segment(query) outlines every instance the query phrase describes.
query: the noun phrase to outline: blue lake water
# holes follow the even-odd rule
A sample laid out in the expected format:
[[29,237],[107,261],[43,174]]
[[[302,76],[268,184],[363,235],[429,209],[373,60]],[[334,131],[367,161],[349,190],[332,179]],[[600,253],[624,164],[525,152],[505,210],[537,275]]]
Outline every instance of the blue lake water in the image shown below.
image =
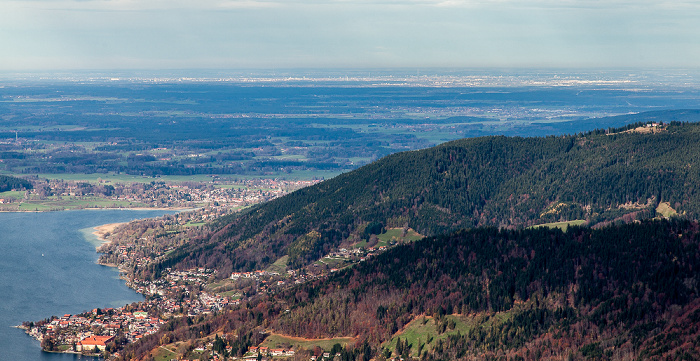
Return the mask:
[[99,308],[116,307],[142,300],[142,296],[125,286],[124,281],[119,280],[117,269],[98,265],[92,226],[155,217],[174,212],[165,211],[115,210],[83,210],[75,211],[36,213],[0,213],[0,301],[0,360],[26,361],[43,360],[59,361],[86,358],[74,355],[45,353],[40,350],[39,343],[21,330],[12,327],[24,321],[36,321],[55,315],[72,314]]

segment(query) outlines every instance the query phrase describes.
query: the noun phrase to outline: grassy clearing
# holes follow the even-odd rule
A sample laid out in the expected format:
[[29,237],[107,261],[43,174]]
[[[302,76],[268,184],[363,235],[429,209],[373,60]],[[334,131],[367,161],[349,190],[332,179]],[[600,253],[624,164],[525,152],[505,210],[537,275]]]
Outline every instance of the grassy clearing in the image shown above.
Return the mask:
[[557,222],[541,224],[529,227],[528,228],[544,227],[553,228],[559,228],[563,231],[566,232],[569,226],[579,226],[584,224],[588,221],[584,220],[572,220],[574,221],[558,222]]
[[218,289],[226,287],[231,285],[235,282],[234,281],[228,278],[227,278],[220,281],[208,284],[205,289],[212,291],[216,291]]
[[178,354],[165,346],[162,346],[155,350],[154,359],[156,361],[169,361],[175,359],[177,359],[178,355]]
[[15,200],[24,198],[25,191],[8,191],[4,192],[0,192],[0,198],[7,199],[15,199]]
[[267,273],[268,272],[276,272],[280,274],[285,274],[287,267],[288,258],[290,258],[286,255],[277,260],[272,264],[266,268]]
[[285,336],[277,334],[272,334],[265,339],[265,341],[260,345],[272,348],[293,347],[297,350],[301,348],[308,349],[312,349],[317,346],[324,350],[329,351],[332,349],[333,345],[338,344],[344,346],[355,341],[354,339],[349,337],[345,337],[326,339],[308,339],[295,337]]
[[[403,228],[390,228],[384,234],[377,235],[378,241],[377,245],[375,247],[389,246],[391,241],[400,243],[405,242],[413,242],[424,238],[424,236],[409,228],[404,236],[403,232]],[[368,240],[363,240],[353,245],[354,248],[367,248]]]
[[41,178],[65,180],[66,181],[81,181],[93,183],[96,183],[100,180],[116,183],[123,183],[127,184],[134,183],[150,183],[155,181],[172,182],[176,183],[188,181],[209,182],[213,178],[209,175],[177,176],[162,176],[156,177],[136,176],[124,174],[108,174],[38,174],[37,176]]
[[[470,335],[475,331],[486,332],[490,330],[502,328],[505,323],[512,321],[515,316],[526,310],[534,309],[533,299],[523,302],[517,302],[510,310],[495,313],[483,312],[466,315],[453,314],[444,316],[438,319],[425,315],[417,317],[406,325],[389,340],[383,343],[381,347],[394,353],[399,339],[411,345],[411,355],[416,357],[421,346],[423,351],[432,349],[439,340],[443,340],[458,333],[462,335]],[[553,293],[545,300],[546,304],[553,306],[562,295]]]
[[[167,175],[154,177],[107,173],[103,174],[84,174],[80,173],[72,174],[62,174],[49,173],[37,174],[38,178],[54,179],[68,181],[79,181],[93,183],[97,183],[101,180],[106,182],[128,184],[134,183],[169,182],[173,183],[190,182],[211,182],[215,176],[220,180],[238,180],[269,179],[276,178],[284,180],[297,181],[302,181],[316,179],[330,179],[344,172],[343,171],[333,170],[300,170],[289,173],[283,172],[274,172],[266,174],[256,175],[235,175],[227,174],[195,175],[187,176]],[[16,174],[7,172],[8,175],[22,176],[22,174]]]
[[398,242],[413,242],[424,238],[424,236],[419,234],[412,229],[408,229],[404,236],[402,228],[392,228],[387,230],[384,234],[377,235],[379,241],[387,243],[392,240]]
[[250,188],[244,185],[226,184],[218,184],[214,186],[216,187],[214,188],[227,189],[232,189],[239,190],[244,189],[248,189]]
[[669,218],[677,215],[677,214],[676,210],[672,208],[668,202],[662,202],[657,206],[656,211],[657,213],[661,215],[665,218]]
[[454,322],[454,327],[440,334],[434,318],[429,316],[418,317],[405,326],[403,330],[398,333],[390,340],[381,345],[385,348],[394,351],[398,340],[407,341],[411,346],[411,354],[416,355],[421,344],[423,345],[422,349],[425,350],[432,348],[438,340],[445,339],[451,335],[459,333],[464,334],[474,327],[475,317],[464,317],[456,315],[449,315],[444,318],[447,322],[451,321]]
[[56,197],[48,197],[47,199],[39,200],[26,200],[19,203],[12,203],[0,204],[0,210],[7,211],[39,211],[62,210],[74,209],[95,208],[149,208],[150,206],[144,203],[124,201],[118,201],[98,198],[80,199],[59,199]]
[[338,268],[347,261],[343,258],[323,258],[318,261],[314,262],[317,264],[321,266],[322,265],[326,265],[329,267],[334,268]]
[[353,248],[366,248],[368,242],[365,240],[361,240],[363,241],[358,242],[353,245]]
[[388,341],[382,344],[382,347],[394,352],[399,338],[403,342],[407,341],[411,348],[410,354],[414,356],[418,356],[418,350],[430,350],[436,345],[437,341],[446,339],[452,335],[460,334],[464,335],[475,329],[482,328],[491,329],[489,328],[497,327],[512,318],[514,313],[520,310],[520,307],[515,307],[508,311],[487,315],[482,313],[468,316],[460,315],[446,315],[442,319],[438,320],[430,316],[422,316],[415,319],[405,326],[404,329],[398,332]]
[[13,204],[5,204],[1,205],[0,210],[7,211],[20,211],[24,212],[39,211],[48,211],[60,209],[64,209],[59,207],[54,207],[50,205],[38,203],[27,202],[23,202],[18,204],[17,203]]
[[221,292],[217,294],[223,297],[229,297],[234,300],[237,300],[242,298],[242,295],[240,291],[236,290],[230,290],[232,291]]
[[235,281],[227,278],[217,282],[207,285],[205,289],[209,292],[211,292],[221,296],[228,297],[232,297],[236,299],[242,298],[240,292],[234,285]]

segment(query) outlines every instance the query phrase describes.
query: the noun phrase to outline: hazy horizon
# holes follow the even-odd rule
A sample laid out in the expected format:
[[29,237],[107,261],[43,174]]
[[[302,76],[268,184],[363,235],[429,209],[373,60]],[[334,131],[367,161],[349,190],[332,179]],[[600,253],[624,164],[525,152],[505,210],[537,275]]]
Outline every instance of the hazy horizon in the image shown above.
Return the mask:
[[582,87],[602,89],[626,89],[630,91],[645,91],[653,89],[694,89],[700,86],[700,69],[618,69],[612,70],[590,69],[493,69],[489,68],[453,69],[436,68],[404,69],[305,69],[207,69],[123,70],[23,71],[17,72],[0,70],[0,87],[34,83],[113,84],[221,83],[238,84],[245,86],[285,86],[308,87],[320,86],[359,87],[450,87],[473,88],[504,87]]
[[5,0],[0,3],[0,70],[5,72],[115,69],[119,70],[202,69],[349,68],[353,69],[392,68],[544,68],[549,69],[582,68],[636,68],[653,69],[676,68],[700,69],[700,22],[700,4],[692,1],[630,0],[597,1],[573,0],[386,0],[378,1],[302,0],[287,2],[272,0],[30,0]]

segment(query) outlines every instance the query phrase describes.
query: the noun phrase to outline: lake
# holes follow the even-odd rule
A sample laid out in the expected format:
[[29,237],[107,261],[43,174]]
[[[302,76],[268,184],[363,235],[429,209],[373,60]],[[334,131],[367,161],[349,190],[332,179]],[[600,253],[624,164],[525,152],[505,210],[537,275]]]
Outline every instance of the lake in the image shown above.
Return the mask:
[[41,360],[59,361],[87,358],[77,355],[42,353],[38,341],[25,334],[23,330],[12,328],[24,321],[37,321],[54,315],[73,314],[98,308],[117,307],[144,299],[141,295],[126,287],[124,281],[119,279],[117,269],[95,264],[99,254],[95,252],[95,237],[92,228],[99,225],[155,217],[176,212],[160,210],[82,210],[40,213],[0,213],[0,288],[2,300],[0,304],[0,360],[28,361]]

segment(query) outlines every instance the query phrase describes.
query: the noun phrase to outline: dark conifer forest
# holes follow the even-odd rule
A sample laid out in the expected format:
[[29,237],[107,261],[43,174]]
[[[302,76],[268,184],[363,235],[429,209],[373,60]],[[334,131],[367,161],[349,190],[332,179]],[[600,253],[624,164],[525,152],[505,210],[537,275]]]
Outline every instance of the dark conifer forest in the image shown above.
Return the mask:
[[[198,322],[176,320],[140,346],[143,353],[155,346],[165,335],[171,342],[217,331],[240,335],[236,345],[242,355],[246,348],[237,344],[254,345],[261,332],[273,332],[311,338],[350,336],[357,338],[354,351],[364,346],[370,358],[393,352],[385,343],[419,317],[434,319],[438,335],[454,328],[454,316],[466,317],[471,323],[466,333],[452,333],[437,340],[424,339],[422,344],[403,345],[412,357],[427,360],[505,359],[510,360],[565,359],[693,359],[700,348],[700,303],[697,270],[700,265],[700,224],[685,220],[655,220],[600,228],[572,227],[566,232],[556,229],[501,230],[490,227],[459,231],[400,246],[325,279],[297,286],[274,297],[257,299],[241,307]],[[364,353],[351,351],[347,359],[359,360]],[[138,350],[132,347],[130,356],[139,356]]]
[[603,130],[578,135],[524,138],[496,136],[457,140],[424,150],[398,153],[316,185],[218,220],[218,231],[173,253],[161,266],[203,266],[219,269],[223,275],[233,270],[251,270],[264,267],[285,255],[290,255],[290,264],[296,267],[305,265],[353,239],[361,239],[365,228],[372,222],[379,222],[388,227],[410,227],[421,234],[430,236],[465,228],[488,226],[507,228],[518,228],[553,222],[581,220],[590,226],[601,226],[614,222],[653,218],[662,202],[679,214],[696,219],[700,208],[700,174],[697,169],[697,156],[700,152],[700,125],[675,122],[655,128],[655,132],[644,133],[633,130],[638,127],[647,128],[642,122],[621,129]]
[[25,179],[10,176],[0,175],[0,192],[3,192],[13,190],[23,190],[32,189],[32,183]]
[[[458,140],[425,150],[394,154],[349,173],[215,221],[211,233],[192,240],[140,274],[153,278],[166,268],[209,267],[226,277],[234,270],[260,270],[286,255],[289,269],[301,269],[339,247],[350,247],[392,228],[411,228],[427,237],[412,243],[402,243],[376,256],[311,281],[247,299],[242,305],[205,317],[174,319],[157,333],[125,349],[124,359],[139,359],[161,345],[219,333],[230,336],[218,346],[231,346],[231,356],[240,356],[272,334],[318,339],[347,337],[353,342],[332,348],[339,360],[384,360],[397,357],[426,360],[693,360],[700,352],[700,223],[700,174],[696,155],[700,154],[700,125],[689,123],[640,123],[623,128],[602,130],[577,135],[527,138],[497,136]],[[551,222],[569,222],[567,230],[551,227]],[[297,359],[309,359],[310,350],[300,350]]]

